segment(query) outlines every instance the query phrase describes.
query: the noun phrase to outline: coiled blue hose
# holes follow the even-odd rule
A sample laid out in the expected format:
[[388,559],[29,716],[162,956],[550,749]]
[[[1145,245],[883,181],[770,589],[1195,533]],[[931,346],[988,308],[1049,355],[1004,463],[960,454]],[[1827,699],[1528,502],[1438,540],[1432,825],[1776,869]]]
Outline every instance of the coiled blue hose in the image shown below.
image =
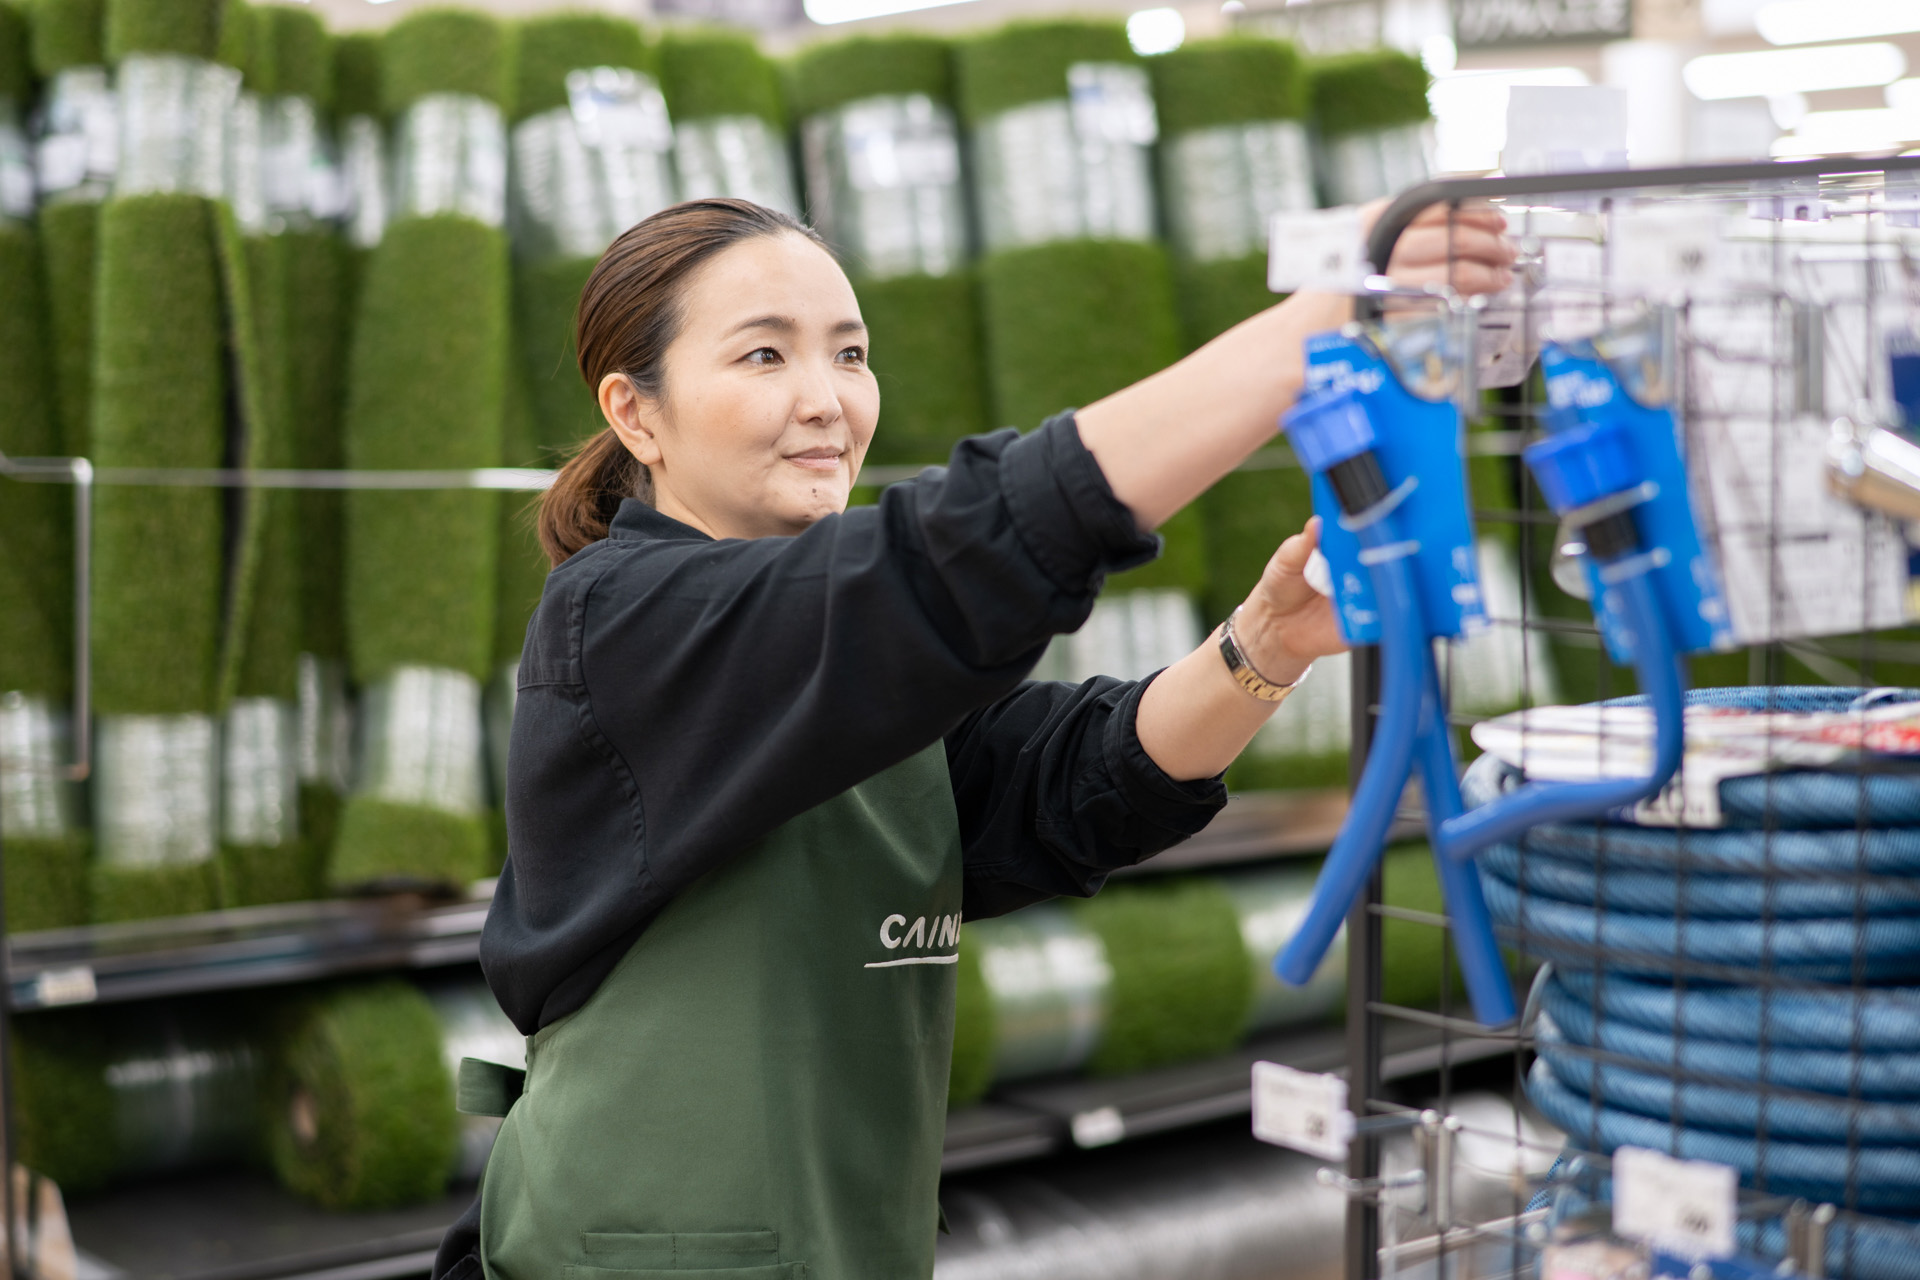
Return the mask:
[[1611,1023],[1667,1032],[1683,1026],[1689,1039],[1752,1043],[1762,1027],[1775,1054],[1785,1047],[1920,1055],[1920,988],[1861,988],[1842,991],[1690,986],[1683,989],[1610,975],[1601,980],[1588,973],[1559,967],[1550,981]]

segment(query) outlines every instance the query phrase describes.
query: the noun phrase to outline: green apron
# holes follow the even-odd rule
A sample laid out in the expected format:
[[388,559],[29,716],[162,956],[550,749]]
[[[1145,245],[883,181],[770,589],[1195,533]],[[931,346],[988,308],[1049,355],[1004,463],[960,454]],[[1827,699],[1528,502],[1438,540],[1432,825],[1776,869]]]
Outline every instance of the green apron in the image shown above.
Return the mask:
[[961,904],[960,836],[942,744],[938,744],[796,818],[680,895],[644,933],[586,1004],[530,1038],[524,1091],[508,1112],[487,1167],[482,1191],[482,1255],[489,1280],[663,1277],[694,1270],[708,1280],[914,1280],[932,1275]]

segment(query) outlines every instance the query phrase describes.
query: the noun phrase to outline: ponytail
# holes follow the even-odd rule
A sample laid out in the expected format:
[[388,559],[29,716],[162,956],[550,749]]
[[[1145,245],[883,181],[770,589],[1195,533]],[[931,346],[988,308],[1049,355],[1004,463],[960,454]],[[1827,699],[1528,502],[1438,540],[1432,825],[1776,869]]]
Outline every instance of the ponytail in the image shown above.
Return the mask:
[[648,470],[628,451],[610,426],[587,440],[561,469],[552,484],[542,496],[538,513],[538,536],[551,565],[555,567],[591,543],[605,538],[622,499],[630,498],[651,499],[651,485]]

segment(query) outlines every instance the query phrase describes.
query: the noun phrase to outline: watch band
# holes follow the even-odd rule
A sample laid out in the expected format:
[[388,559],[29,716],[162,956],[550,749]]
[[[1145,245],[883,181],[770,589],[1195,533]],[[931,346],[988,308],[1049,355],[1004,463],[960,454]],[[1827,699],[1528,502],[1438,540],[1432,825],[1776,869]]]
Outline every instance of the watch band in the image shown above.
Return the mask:
[[1235,624],[1241,610],[1237,607],[1222,628],[1219,647],[1229,673],[1242,688],[1252,696],[1263,701],[1277,704],[1285,700],[1313,669],[1311,665],[1291,684],[1277,684],[1260,675],[1239,647],[1235,634]]

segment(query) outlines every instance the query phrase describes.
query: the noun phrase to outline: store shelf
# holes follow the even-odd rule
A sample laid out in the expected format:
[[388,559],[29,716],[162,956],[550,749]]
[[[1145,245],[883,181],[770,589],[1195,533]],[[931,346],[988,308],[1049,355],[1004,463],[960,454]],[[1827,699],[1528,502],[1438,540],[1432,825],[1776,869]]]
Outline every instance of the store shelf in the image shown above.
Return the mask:
[[[339,975],[476,962],[491,889],[483,884],[462,902],[436,902],[415,896],[320,901],[15,935],[10,939],[11,1008],[20,1012],[83,1003],[111,1003],[307,981]],[[1235,794],[1209,827],[1191,840],[1117,876],[1144,876],[1234,866],[1276,858],[1324,852],[1338,830],[1348,803],[1343,789]],[[1417,834],[1419,824],[1402,820],[1393,838]]]
[[84,1003],[109,1003],[306,981],[337,975],[469,963],[477,960],[479,936],[488,908],[491,887],[464,901],[436,904],[417,897],[333,900],[14,935],[10,940],[9,974],[13,1009],[21,1011]]
[[[78,1247],[110,1267],[94,1280],[397,1280],[424,1275],[443,1230],[471,1202],[471,1188],[463,1188],[432,1204],[390,1213],[333,1214],[299,1201],[258,1174],[217,1173],[136,1185],[82,1200],[69,1208]],[[994,1099],[949,1116],[943,1174],[963,1173],[1152,1135],[1247,1114],[1250,1109],[1250,1068],[1262,1058],[1314,1071],[1340,1070],[1344,1052],[1343,1032],[1335,1026],[1256,1041],[1220,1058],[1109,1080],[1046,1081],[1001,1090]],[[1406,1080],[1436,1070],[1444,1059],[1439,1031],[1404,1024],[1390,1029],[1385,1079]],[[1511,1040],[1468,1037],[1445,1045],[1444,1060],[1454,1068],[1511,1052]]]

